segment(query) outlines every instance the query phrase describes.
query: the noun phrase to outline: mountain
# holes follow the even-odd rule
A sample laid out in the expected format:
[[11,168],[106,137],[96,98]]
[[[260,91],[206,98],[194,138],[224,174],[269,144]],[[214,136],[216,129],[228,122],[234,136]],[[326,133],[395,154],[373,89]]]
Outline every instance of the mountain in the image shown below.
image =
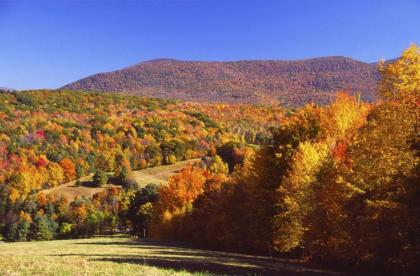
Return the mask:
[[351,93],[358,92],[362,93],[362,99],[372,101],[374,97],[374,92],[379,76],[376,65],[362,62],[345,57],[325,57],[293,61],[258,60],[226,62],[185,61],[169,59],[161,59],[144,62],[114,72],[102,73],[87,77],[69,84],[61,88],[72,90],[83,90],[103,92],[119,92],[153,97],[178,99],[192,101],[242,103],[266,104],[268,103],[295,106],[311,102],[323,104],[329,102],[337,91],[345,90]]
[[4,87],[0,87],[0,91],[5,91],[10,92],[17,91],[15,89]]

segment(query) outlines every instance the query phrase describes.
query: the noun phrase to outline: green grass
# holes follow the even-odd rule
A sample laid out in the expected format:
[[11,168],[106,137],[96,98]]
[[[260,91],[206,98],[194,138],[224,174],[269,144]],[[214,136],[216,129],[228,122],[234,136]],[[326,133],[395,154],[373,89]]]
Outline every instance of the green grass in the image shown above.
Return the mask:
[[[70,240],[27,242],[9,243],[0,245],[0,274],[5,275],[191,275],[185,270],[179,270],[160,268],[148,265],[146,260],[143,262],[131,261],[127,259],[127,262],[117,262],[122,258],[127,258],[130,256],[138,256],[141,261],[141,256],[153,254],[150,248],[139,248],[126,245],[132,241],[125,237],[102,237],[102,238]],[[209,275],[206,273],[197,273],[194,275]]]
[[303,264],[297,261],[286,260],[257,256],[201,250],[184,246],[178,243],[143,240],[136,241],[127,236],[120,235],[116,236],[105,236],[87,239],[27,242],[9,243],[0,243],[0,275],[153,275],[214,275],[218,274],[239,275],[266,275],[317,274],[326,272],[320,270],[308,268]]

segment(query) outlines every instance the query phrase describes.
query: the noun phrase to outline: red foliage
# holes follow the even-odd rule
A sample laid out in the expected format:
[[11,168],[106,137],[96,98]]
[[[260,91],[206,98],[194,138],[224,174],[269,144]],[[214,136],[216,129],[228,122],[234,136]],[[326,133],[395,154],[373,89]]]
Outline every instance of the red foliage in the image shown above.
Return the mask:
[[41,156],[41,158],[40,156],[36,162],[36,166],[39,167],[46,167],[48,165],[48,161],[45,157]]
[[35,132],[35,138],[40,139],[44,139],[45,137],[45,131],[41,130],[39,130]]
[[342,142],[337,142],[331,153],[333,158],[337,161],[341,161],[345,160],[345,157],[347,150],[348,145],[346,143]]

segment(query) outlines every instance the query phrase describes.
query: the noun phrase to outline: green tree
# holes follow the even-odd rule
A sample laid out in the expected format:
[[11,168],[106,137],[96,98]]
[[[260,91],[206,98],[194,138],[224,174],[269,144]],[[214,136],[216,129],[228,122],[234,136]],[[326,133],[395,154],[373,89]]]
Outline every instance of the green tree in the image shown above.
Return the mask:
[[94,174],[93,179],[94,184],[98,187],[101,187],[107,184],[108,182],[108,177],[105,171],[99,169],[99,170]]
[[132,228],[132,234],[140,236],[144,235],[144,231],[148,232],[151,219],[152,218],[153,208],[152,204],[158,200],[158,186],[155,184],[149,184],[139,191],[137,191],[133,199],[130,203],[127,214],[127,217],[131,224]]
[[67,223],[66,222],[62,223],[59,229],[59,233],[60,237],[65,238],[66,238],[70,237],[72,232],[73,226],[71,223]]
[[33,223],[33,238],[37,240],[50,240],[54,238],[56,234],[56,231],[58,227],[57,223],[46,216],[42,215],[37,215],[34,220]]

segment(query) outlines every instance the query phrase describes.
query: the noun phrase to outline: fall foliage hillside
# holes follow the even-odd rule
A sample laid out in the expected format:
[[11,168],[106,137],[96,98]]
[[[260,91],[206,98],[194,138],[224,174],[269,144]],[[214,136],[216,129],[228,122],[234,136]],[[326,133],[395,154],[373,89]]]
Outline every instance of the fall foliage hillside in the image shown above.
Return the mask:
[[185,61],[169,59],[161,59],[144,62],[113,72],[96,74],[69,84],[63,87],[64,89],[79,90],[117,92],[122,92],[153,97],[177,99],[192,101],[209,102],[250,103],[255,104],[264,103],[297,106],[310,102],[314,102],[323,104],[331,101],[337,91],[345,90],[351,93],[361,92],[363,100],[374,100],[374,90],[379,77],[376,64],[370,64],[343,57],[322,57],[312,59],[292,61],[265,60],[224,62]]
[[[289,257],[307,260],[339,269],[372,274],[420,274],[420,268],[420,185],[420,48],[413,44],[402,53],[401,59],[378,65],[381,78],[375,91],[382,100],[374,103],[363,102],[359,96],[339,92],[333,102],[327,105],[308,104],[295,109],[239,104],[195,103],[117,94],[65,91],[50,91],[0,92],[0,221],[0,234],[7,241],[49,240],[59,238],[84,237],[118,231],[157,240],[186,242],[205,249]],[[93,186],[110,188],[89,197],[77,198],[70,203],[64,198],[40,192],[78,178],[91,172]],[[170,177],[165,185],[150,184],[148,174],[140,181],[135,171],[150,168],[162,177],[159,165],[167,165],[198,157],[199,162],[184,167]],[[108,187],[111,181],[119,187]]]
[[[102,187],[89,187],[89,184],[92,182],[93,174],[79,178],[81,185],[77,186],[76,184],[76,180],[65,183],[55,187],[43,190],[39,193],[44,193],[45,195],[52,194],[57,198],[61,198],[66,199],[69,203],[80,197],[92,198],[93,195],[103,192],[108,189],[119,188],[119,186],[112,184]],[[144,187],[148,184],[152,183],[165,185],[170,177],[170,176],[174,175],[185,166],[199,162],[200,158],[181,161],[171,165],[166,165],[134,171],[132,171],[132,176],[136,181],[139,187]]]

